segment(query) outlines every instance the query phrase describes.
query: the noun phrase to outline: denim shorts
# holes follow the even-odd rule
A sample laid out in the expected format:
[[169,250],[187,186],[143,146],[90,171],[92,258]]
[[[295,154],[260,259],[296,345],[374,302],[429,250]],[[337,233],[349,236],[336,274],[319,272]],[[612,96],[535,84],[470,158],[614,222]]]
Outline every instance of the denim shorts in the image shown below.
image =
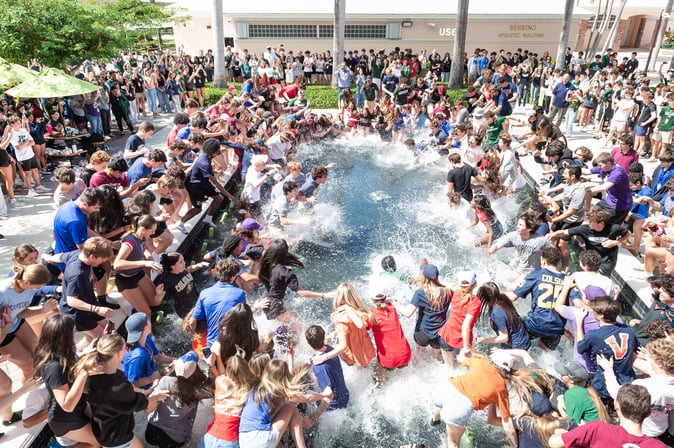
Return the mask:
[[648,127],[644,127],[637,124],[636,126],[635,124],[634,131],[636,136],[644,136],[648,135],[649,128]]
[[247,432],[239,432],[239,440],[241,448],[274,448],[279,438],[279,433],[273,428],[269,431],[256,430]]
[[198,448],[238,448],[239,446],[238,441],[228,441],[219,439],[207,433],[199,440]]
[[493,234],[493,238],[494,240],[500,238],[503,234],[503,227],[500,221],[497,221],[492,227]]
[[442,420],[447,424],[458,426],[465,427],[475,410],[473,405],[469,399],[455,388],[451,382],[448,383],[442,387],[440,391],[437,390],[432,393],[432,400],[435,406],[442,409],[440,415]]

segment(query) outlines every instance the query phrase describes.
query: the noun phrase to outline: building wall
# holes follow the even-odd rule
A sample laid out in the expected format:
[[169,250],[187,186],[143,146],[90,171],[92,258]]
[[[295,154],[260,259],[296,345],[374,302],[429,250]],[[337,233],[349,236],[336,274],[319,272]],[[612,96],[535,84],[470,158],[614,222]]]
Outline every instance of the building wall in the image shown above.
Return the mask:
[[[561,22],[557,20],[517,20],[508,18],[502,20],[486,19],[469,21],[466,43],[466,51],[470,53],[476,47],[497,51],[501,49],[512,52],[518,48],[527,49],[540,53],[547,50],[553,55],[557,49],[561,28]],[[441,53],[452,52],[455,32],[455,22],[451,20],[440,20],[419,19],[411,21],[413,26],[401,28],[401,39],[366,39],[358,40],[346,39],[345,50],[376,49],[391,50],[395,47],[410,48],[416,52],[423,48],[430,52],[434,49]],[[278,46],[283,45],[286,50],[321,52],[332,49],[332,39],[240,39],[235,36],[236,21],[225,18],[225,37],[234,37],[235,47],[240,51],[245,48],[252,52],[261,53],[267,45]],[[177,46],[184,44],[187,54],[195,54],[200,49],[212,48],[212,30],[207,28],[212,22],[210,17],[193,17],[186,27],[176,26],[174,32]],[[572,25],[569,42],[570,48],[575,48],[578,34],[580,21],[575,21]],[[249,23],[262,24],[278,24],[278,21],[249,20]],[[383,24],[387,21],[350,21],[346,24],[354,23]],[[309,19],[304,19],[314,24],[333,24],[328,21],[317,22]],[[299,19],[294,23],[304,23]]]

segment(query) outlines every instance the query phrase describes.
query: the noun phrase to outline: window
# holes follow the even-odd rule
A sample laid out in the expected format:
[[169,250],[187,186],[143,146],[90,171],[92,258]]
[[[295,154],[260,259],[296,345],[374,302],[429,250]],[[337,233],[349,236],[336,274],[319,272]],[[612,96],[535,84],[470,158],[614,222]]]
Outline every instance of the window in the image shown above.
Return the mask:
[[249,38],[316,38],[316,25],[287,25],[255,24],[249,24]]
[[[588,21],[588,29],[590,29],[594,26],[595,20],[597,29],[601,24],[604,18],[603,14],[602,14],[595,16]],[[616,15],[611,15],[608,22],[607,29],[613,28],[612,27],[616,19]]]
[[[345,25],[345,39],[384,39],[387,37],[386,32],[386,27],[385,23],[380,25]],[[319,38],[332,38],[334,31],[334,25],[319,25]]]

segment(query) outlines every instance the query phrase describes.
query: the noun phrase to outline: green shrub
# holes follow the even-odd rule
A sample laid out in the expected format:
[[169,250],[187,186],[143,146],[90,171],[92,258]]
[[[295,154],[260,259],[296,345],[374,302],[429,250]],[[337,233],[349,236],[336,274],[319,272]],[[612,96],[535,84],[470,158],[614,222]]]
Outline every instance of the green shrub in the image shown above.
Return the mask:
[[[332,88],[327,84],[317,84],[307,86],[306,91],[306,95],[312,108],[317,109],[338,109],[338,90]],[[205,90],[205,104],[210,105],[215,103],[229,90],[225,88],[217,88],[207,87]],[[466,93],[466,88],[454,90],[446,90],[452,104]],[[241,85],[240,83],[233,83],[229,85],[234,85],[239,93]],[[355,93],[355,88],[351,90]]]

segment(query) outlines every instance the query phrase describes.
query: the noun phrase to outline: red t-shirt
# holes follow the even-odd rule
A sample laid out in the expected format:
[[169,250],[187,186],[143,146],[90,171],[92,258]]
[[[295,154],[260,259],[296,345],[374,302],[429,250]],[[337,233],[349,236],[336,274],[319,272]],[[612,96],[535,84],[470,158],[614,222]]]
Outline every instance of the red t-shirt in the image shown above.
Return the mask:
[[373,334],[377,350],[377,357],[378,361],[383,367],[390,368],[402,367],[408,364],[411,358],[411,349],[400,324],[395,307],[390,304],[386,304],[385,310],[377,307],[370,308],[377,319],[378,326],[370,326]]
[[659,441],[646,436],[638,437],[630,434],[620,426],[609,424],[600,420],[589,422],[566,433],[562,434],[562,439],[566,447],[583,448],[625,447],[644,448],[666,448],[665,444]]
[[279,94],[279,98],[281,98],[285,99],[284,93],[287,95],[288,99],[292,99],[298,96],[298,90],[299,92],[298,86],[293,84],[282,89]]
[[473,295],[464,300],[461,295],[461,291],[458,287],[452,298],[449,318],[438,334],[453,348],[459,349],[463,348],[462,327],[464,321],[467,315],[473,316],[470,333],[470,337],[471,343],[473,338],[473,329],[480,311],[481,303],[479,299]]
[[101,171],[93,174],[90,180],[90,186],[96,188],[102,185],[110,185],[117,190],[120,187],[125,188],[129,188],[129,182],[125,173],[119,178],[115,178],[109,177],[104,170]]

